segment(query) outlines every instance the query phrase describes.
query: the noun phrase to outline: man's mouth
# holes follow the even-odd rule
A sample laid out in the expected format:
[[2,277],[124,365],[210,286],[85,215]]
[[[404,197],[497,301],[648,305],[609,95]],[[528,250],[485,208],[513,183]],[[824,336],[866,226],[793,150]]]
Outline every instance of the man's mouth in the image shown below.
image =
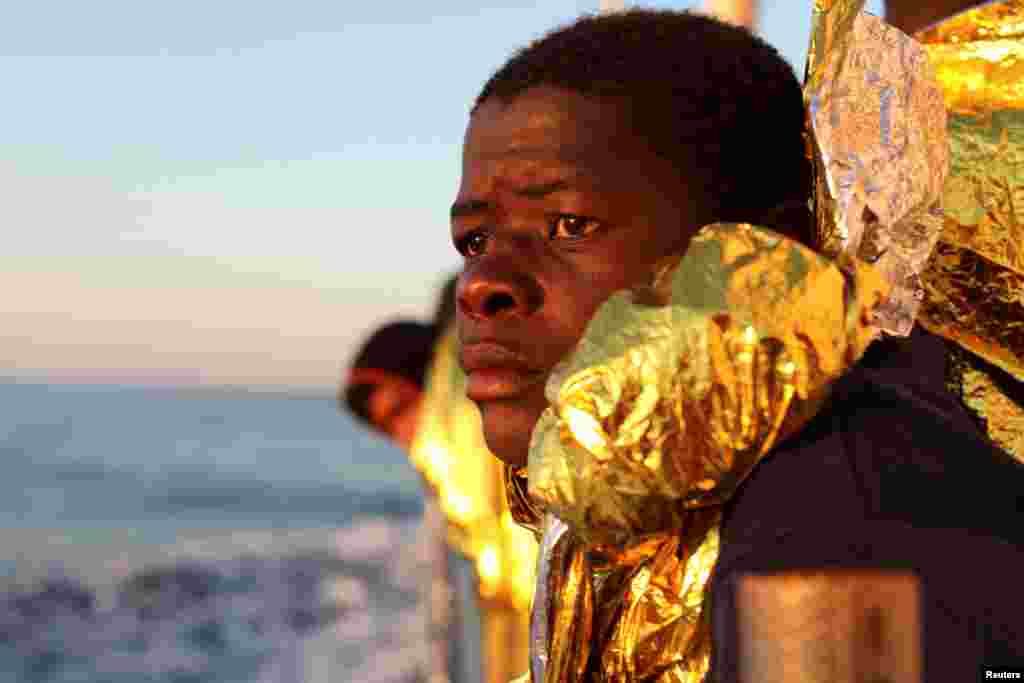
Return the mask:
[[513,398],[523,395],[544,379],[545,373],[532,367],[521,354],[499,343],[488,341],[482,341],[463,346],[461,353],[461,364],[468,377],[466,396],[476,402],[490,401]]
[[476,402],[490,401],[513,398],[523,395],[529,389],[536,385],[544,376],[539,373],[524,373],[520,371],[498,368],[480,370],[469,373],[466,393],[467,397]]

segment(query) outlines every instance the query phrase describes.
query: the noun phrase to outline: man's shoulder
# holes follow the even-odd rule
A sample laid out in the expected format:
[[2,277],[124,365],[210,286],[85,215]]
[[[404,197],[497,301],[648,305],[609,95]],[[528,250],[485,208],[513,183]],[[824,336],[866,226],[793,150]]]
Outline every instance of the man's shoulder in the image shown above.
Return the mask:
[[[863,365],[836,387],[836,399],[824,419],[841,447],[846,462],[859,489],[867,517],[873,521],[892,520],[924,527],[961,527],[1020,539],[1024,528],[1024,467],[989,442],[958,400],[944,385],[944,367],[924,366],[930,376],[913,375],[913,366],[894,372],[886,364]],[[920,344],[908,348],[910,354],[921,348]]]
[[[922,584],[922,615],[928,636],[924,654],[927,680],[950,680],[974,671],[978,661],[1024,657],[1024,601],[1017,589],[1024,565],[1024,468],[989,444],[954,397],[945,390],[937,340],[931,339],[867,359],[834,387],[833,400],[803,431],[783,444],[758,465],[727,505],[723,519],[721,554],[711,583],[716,667],[722,680],[733,680],[738,635],[735,606],[735,581],[747,574],[844,569],[882,569],[911,572]],[[899,355],[900,350],[920,353],[927,362]]]
[[1024,468],[989,443],[944,384],[944,347],[939,339],[918,335],[907,342],[883,346],[836,385],[831,403],[799,434],[782,445],[756,467],[727,508],[722,541],[762,542],[766,536],[802,532],[812,537],[842,529],[850,537],[858,526],[886,522],[923,528],[965,528],[1017,542],[1024,532]]

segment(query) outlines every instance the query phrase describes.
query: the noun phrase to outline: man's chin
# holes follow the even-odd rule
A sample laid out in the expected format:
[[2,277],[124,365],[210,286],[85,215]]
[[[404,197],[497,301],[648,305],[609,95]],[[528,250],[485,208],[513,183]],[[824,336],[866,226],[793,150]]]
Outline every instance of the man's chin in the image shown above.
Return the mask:
[[512,466],[525,466],[527,462],[531,434],[539,416],[521,406],[513,406],[496,402],[489,402],[480,406],[484,438],[489,450],[499,459]]

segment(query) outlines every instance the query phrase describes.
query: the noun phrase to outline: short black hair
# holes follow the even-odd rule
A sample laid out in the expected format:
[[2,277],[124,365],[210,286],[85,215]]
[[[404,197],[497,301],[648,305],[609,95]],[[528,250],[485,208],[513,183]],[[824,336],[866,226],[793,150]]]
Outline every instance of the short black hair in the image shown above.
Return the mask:
[[589,96],[621,98],[636,133],[647,139],[653,151],[677,165],[688,185],[704,189],[708,221],[756,222],[779,205],[797,206],[801,225],[788,227],[790,235],[810,244],[809,211],[805,208],[811,192],[811,167],[805,151],[803,91],[792,68],[775,48],[746,30],[700,14],[684,11],[634,9],[629,11],[585,16],[542,37],[514,54],[485,84],[473,108],[492,98],[508,102],[532,87],[554,86]]

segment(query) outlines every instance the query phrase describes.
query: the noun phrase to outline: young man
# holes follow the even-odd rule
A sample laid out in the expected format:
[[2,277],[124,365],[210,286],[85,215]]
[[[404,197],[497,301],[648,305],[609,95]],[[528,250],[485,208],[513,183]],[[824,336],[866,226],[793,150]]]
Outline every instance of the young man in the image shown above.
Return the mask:
[[[810,244],[805,202],[811,191],[803,135],[804,110],[799,82],[777,52],[745,31],[685,12],[634,11],[579,20],[517,52],[485,85],[473,109],[464,141],[462,179],[452,210],[452,239],[466,261],[458,287],[458,321],[468,396],[479,405],[489,449],[510,466],[510,490],[524,520],[540,525],[537,495],[523,496],[522,473],[529,457],[530,492],[561,494],[559,513],[580,513],[567,533],[550,533],[562,523],[544,521],[547,567],[542,567],[536,601],[532,683],[573,681],[736,680],[739,654],[733,584],[741,574],[799,569],[888,568],[915,571],[923,586],[924,680],[968,680],[982,664],[1024,660],[1023,608],[1018,590],[1024,485],[1020,469],[989,447],[943,386],[943,343],[917,330],[910,339],[878,342],[833,389],[831,399],[810,423],[775,448],[706,515],[681,512],[670,554],[636,545],[609,564],[609,545],[589,543],[600,534],[591,512],[609,526],[639,510],[652,517],[675,505],[669,497],[650,506],[634,495],[635,510],[615,509],[616,501],[583,500],[597,477],[628,478],[644,467],[668,477],[673,465],[686,470],[688,453],[659,449],[632,462],[598,457],[586,461],[563,400],[571,384],[587,355],[600,356],[600,334],[614,335],[636,317],[594,316],[614,292],[642,284],[665,256],[685,254],[701,227],[716,222],[748,222],[774,229],[793,240]],[[780,289],[809,276],[799,269],[763,277],[766,307]],[[735,232],[718,230],[697,237],[705,254],[736,248]],[[714,562],[696,593],[673,592],[701,557]],[[783,247],[801,265],[814,261],[798,247],[763,234],[753,235],[762,252]],[[568,441],[576,438],[573,462],[553,463],[544,449]],[[688,625],[678,621],[695,597],[704,606]],[[533,481],[535,464],[555,481],[548,490]],[[709,619],[710,655],[705,655],[700,626]],[[637,333],[637,364],[651,349]],[[804,302],[805,309],[785,313],[812,318],[820,311]],[[588,381],[603,381],[607,368],[597,368]],[[823,292],[819,304],[842,306]],[[629,347],[624,332],[613,343]]]

